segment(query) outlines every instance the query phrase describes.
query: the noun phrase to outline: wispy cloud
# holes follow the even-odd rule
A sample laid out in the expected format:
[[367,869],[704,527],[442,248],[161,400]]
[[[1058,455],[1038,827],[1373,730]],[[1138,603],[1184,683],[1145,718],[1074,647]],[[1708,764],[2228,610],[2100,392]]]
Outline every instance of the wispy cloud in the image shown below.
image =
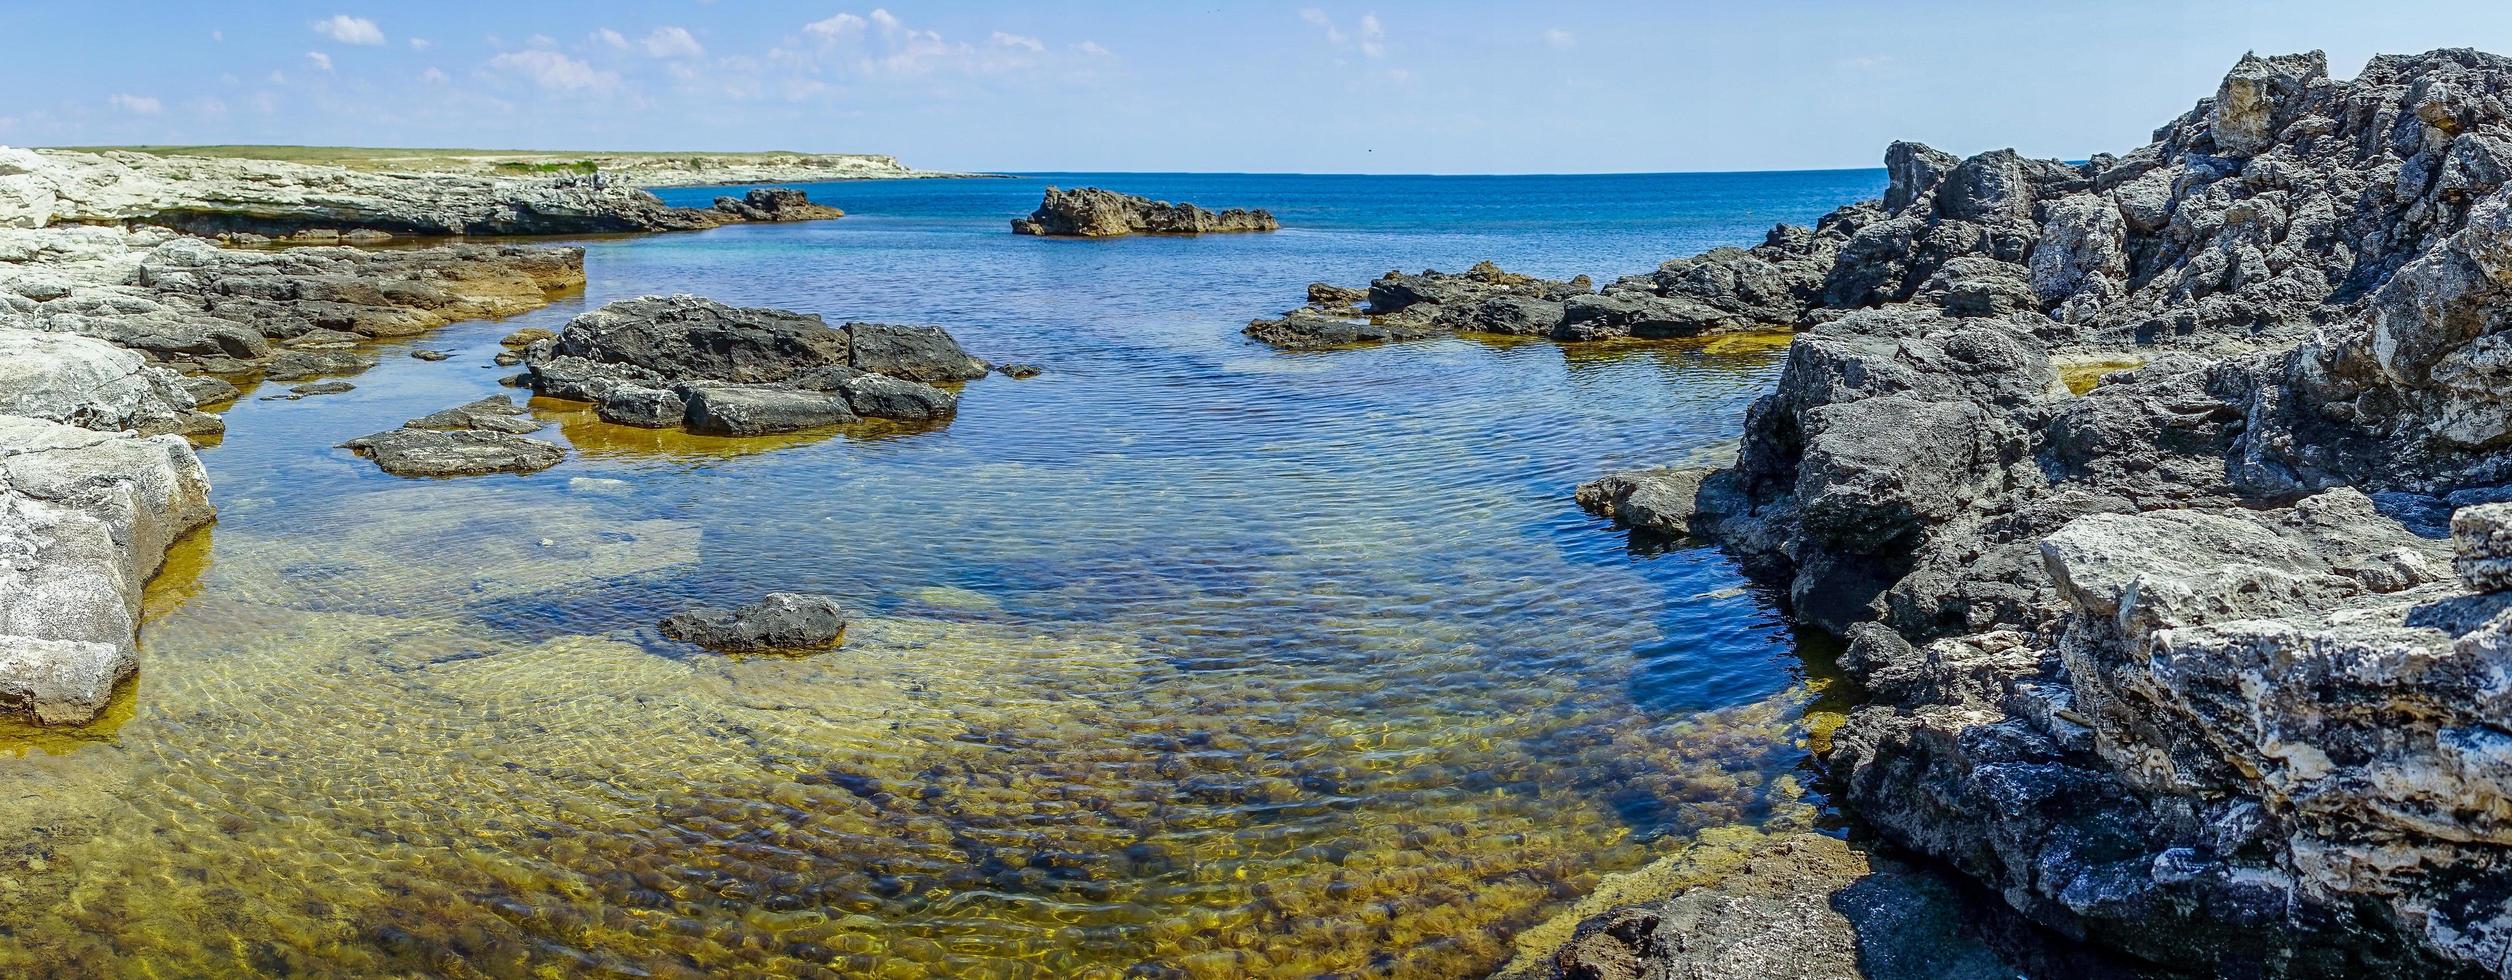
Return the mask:
[[705,53],[705,49],[692,33],[684,28],[676,26],[665,26],[652,31],[639,42],[640,46],[648,56],[656,58],[681,59],[701,58]]
[[409,37],[407,42],[411,50],[424,51],[432,47],[434,42],[429,39],[421,37]]
[[622,80],[616,72],[595,69],[589,63],[546,48],[532,48],[501,53],[489,59],[486,66],[492,72],[529,81],[543,90],[556,93],[588,93],[606,91],[616,88]]
[[626,50],[629,46],[629,42],[625,36],[613,29],[605,27],[594,32],[593,38],[597,42],[616,50]]
[[371,20],[343,14],[336,14],[331,17],[309,23],[312,30],[338,43],[357,45],[380,45],[385,43],[385,36],[376,23]]
[[1299,14],[1303,21],[1322,30],[1328,45],[1338,48],[1353,47],[1365,57],[1373,59],[1383,58],[1387,52],[1385,31],[1382,21],[1373,13],[1364,13],[1352,31],[1347,32],[1324,10],[1312,7],[1302,9]]
[[333,70],[333,62],[327,53],[314,51],[305,52],[305,58],[310,65],[318,71],[329,72]]
[[1545,31],[1543,35],[1544,42],[1550,47],[1557,50],[1568,50],[1576,45],[1576,37],[1572,32],[1561,28],[1552,28]]
[[111,95],[106,102],[112,107],[125,112],[137,115],[154,115],[163,111],[162,101],[155,97],[126,94]]
[[[840,72],[870,79],[898,79],[940,74],[999,75],[1049,66],[1055,56],[1043,39],[995,30],[982,43],[954,40],[936,31],[914,27],[884,8],[861,15],[845,11],[804,26],[803,44],[770,51],[769,62],[796,67],[807,74]],[[1076,50],[1094,58],[1112,57],[1106,49],[1093,44]]]

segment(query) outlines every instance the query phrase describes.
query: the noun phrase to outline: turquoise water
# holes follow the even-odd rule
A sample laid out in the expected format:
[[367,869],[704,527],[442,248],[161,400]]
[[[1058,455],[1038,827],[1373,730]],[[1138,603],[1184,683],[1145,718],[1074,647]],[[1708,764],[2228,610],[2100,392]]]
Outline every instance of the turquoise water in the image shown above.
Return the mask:
[[[0,790],[49,800],[42,815],[0,821],[2,968],[79,973],[730,973],[864,975],[1460,975],[1498,967],[1517,933],[1711,827],[1805,824],[1820,803],[1802,784],[1823,683],[1770,603],[1713,552],[1642,555],[1570,503],[1571,486],[1605,469],[1673,460],[1733,438],[1746,403],[1777,375],[1773,343],[1611,345],[1467,339],[1290,355],[1242,340],[1244,322],[1298,304],[1306,284],[1486,260],[1545,276],[1628,274],[1880,191],[1880,171],[1830,173],[1513,178],[1103,174],[803,185],[847,219],[586,242],[589,289],[544,311],[391,344],[351,394],[234,406],[225,442],[205,450],[222,516],[153,586],[142,679],[107,726],[0,755]],[[942,324],[980,357],[1040,363],[1043,377],[972,381],[951,424],[720,441],[604,426],[563,403],[534,403],[572,458],[532,477],[402,481],[330,446],[495,391],[497,338],[620,298],[661,291],[859,319]],[[1051,242],[1008,232],[1049,181],[1276,211],[1286,229],[1265,235]],[[808,658],[721,658],[662,640],[651,624],[690,603],[735,604],[775,589],[831,592],[859,612],[842,649]],[[415,346],[455,352],[441,364],[401,356]]]

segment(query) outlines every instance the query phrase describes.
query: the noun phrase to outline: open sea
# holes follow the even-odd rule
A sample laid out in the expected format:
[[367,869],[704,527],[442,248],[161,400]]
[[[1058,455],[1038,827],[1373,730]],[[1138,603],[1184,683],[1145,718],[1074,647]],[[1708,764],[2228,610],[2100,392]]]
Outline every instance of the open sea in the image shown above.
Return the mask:
[[[1472,338],[1291,355],[1242,339],[1245,322],[1299,305],[1306,285],[1493,260],[1513,271],[1605,281],[1881,193],[1883,172],[1487,177],[1087,174],[800,185],[846,219],[587,241],[588,289],[540,312],[377,345],[383,361],[344,395],[235,403],[224,441],[203,450],[221,518],[182,545],[149,592],[141,676],[97,727],[0,732],[1,975],[95,975],[1455,976],[1488,973],[1599,885],[1719,832],[1828,826],[1808,760],[1833,715],[1825,660],[1714,550],[1641,553],[1570,500],[1584,478],[1718,451],[1776,376],[1786,337],[1596,345]],[[391,477],[334,445],[501,389],[498,339],[625,297],[677,291],[852,320],[941,324],[981,358],[1039,363],[1042,377],[971,381],[947,426],[872,424],[769,438],[707,438],[609,425],[568,402],[534,402],[571,458],[542,474],[425,481]],[[1275,211],[1276,234],[1072,241],[1012,235],[1048,183]],[[836,594],[856,612],[843,647],[813,656],[724,657],[662,639],[654,622],[691,604],[737,605],[778,589]],[[665,200],[701,206],[724,189],[679,189]]]

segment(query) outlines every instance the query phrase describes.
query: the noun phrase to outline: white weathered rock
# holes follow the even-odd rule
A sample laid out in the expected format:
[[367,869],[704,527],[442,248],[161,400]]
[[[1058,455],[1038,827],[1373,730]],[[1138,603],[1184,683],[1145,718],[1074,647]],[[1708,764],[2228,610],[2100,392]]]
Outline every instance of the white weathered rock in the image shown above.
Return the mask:
[[2453,565],[2460,578],[2472,589],[2486,593],[2512,590],[2512,503],[2490,503],[2463,508],[2452,514],[2451,533],[2456,552]]
[[95,339],[68,334],[46,333],[0,327],[0,415],[25,416],[100,430],[127,430],[151,434],[180,431],[188,426],[195,404],[175,372],[151,365],[132,352]]
[[173,541],[211,519],[207,477],[189,444],[179,437],[102,433],[47,420],[0,415],[0,709],[53,724],[88,721],[101,709],[115,682],[136,670],[136,633],[142,590]]

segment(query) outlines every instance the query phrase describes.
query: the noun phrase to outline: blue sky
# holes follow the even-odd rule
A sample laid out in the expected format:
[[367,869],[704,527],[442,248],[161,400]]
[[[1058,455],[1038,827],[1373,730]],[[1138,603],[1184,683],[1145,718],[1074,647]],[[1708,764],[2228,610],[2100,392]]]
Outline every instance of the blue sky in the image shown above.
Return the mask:
[[576,149],[784,149],[882,152],[934,168],[1362,172],[1608,172],[1875,166],[1887,141],[1909,137],[1962,153],[2003,146],[2069,159],[2130,148],[2205,93],[2243,51],[2327,50],[2339,75],[2352,75],[2371,54],[2468,45],[2512,54],[2512,3],[2335,0],[2176,2],[1847,2],[1843,0],[1524,4],[1319,0],[1282,3],[792,2],[785,0],[538,0],[498,3],[273,2],[204,4],[0,2],[0,144],[280,143]]

